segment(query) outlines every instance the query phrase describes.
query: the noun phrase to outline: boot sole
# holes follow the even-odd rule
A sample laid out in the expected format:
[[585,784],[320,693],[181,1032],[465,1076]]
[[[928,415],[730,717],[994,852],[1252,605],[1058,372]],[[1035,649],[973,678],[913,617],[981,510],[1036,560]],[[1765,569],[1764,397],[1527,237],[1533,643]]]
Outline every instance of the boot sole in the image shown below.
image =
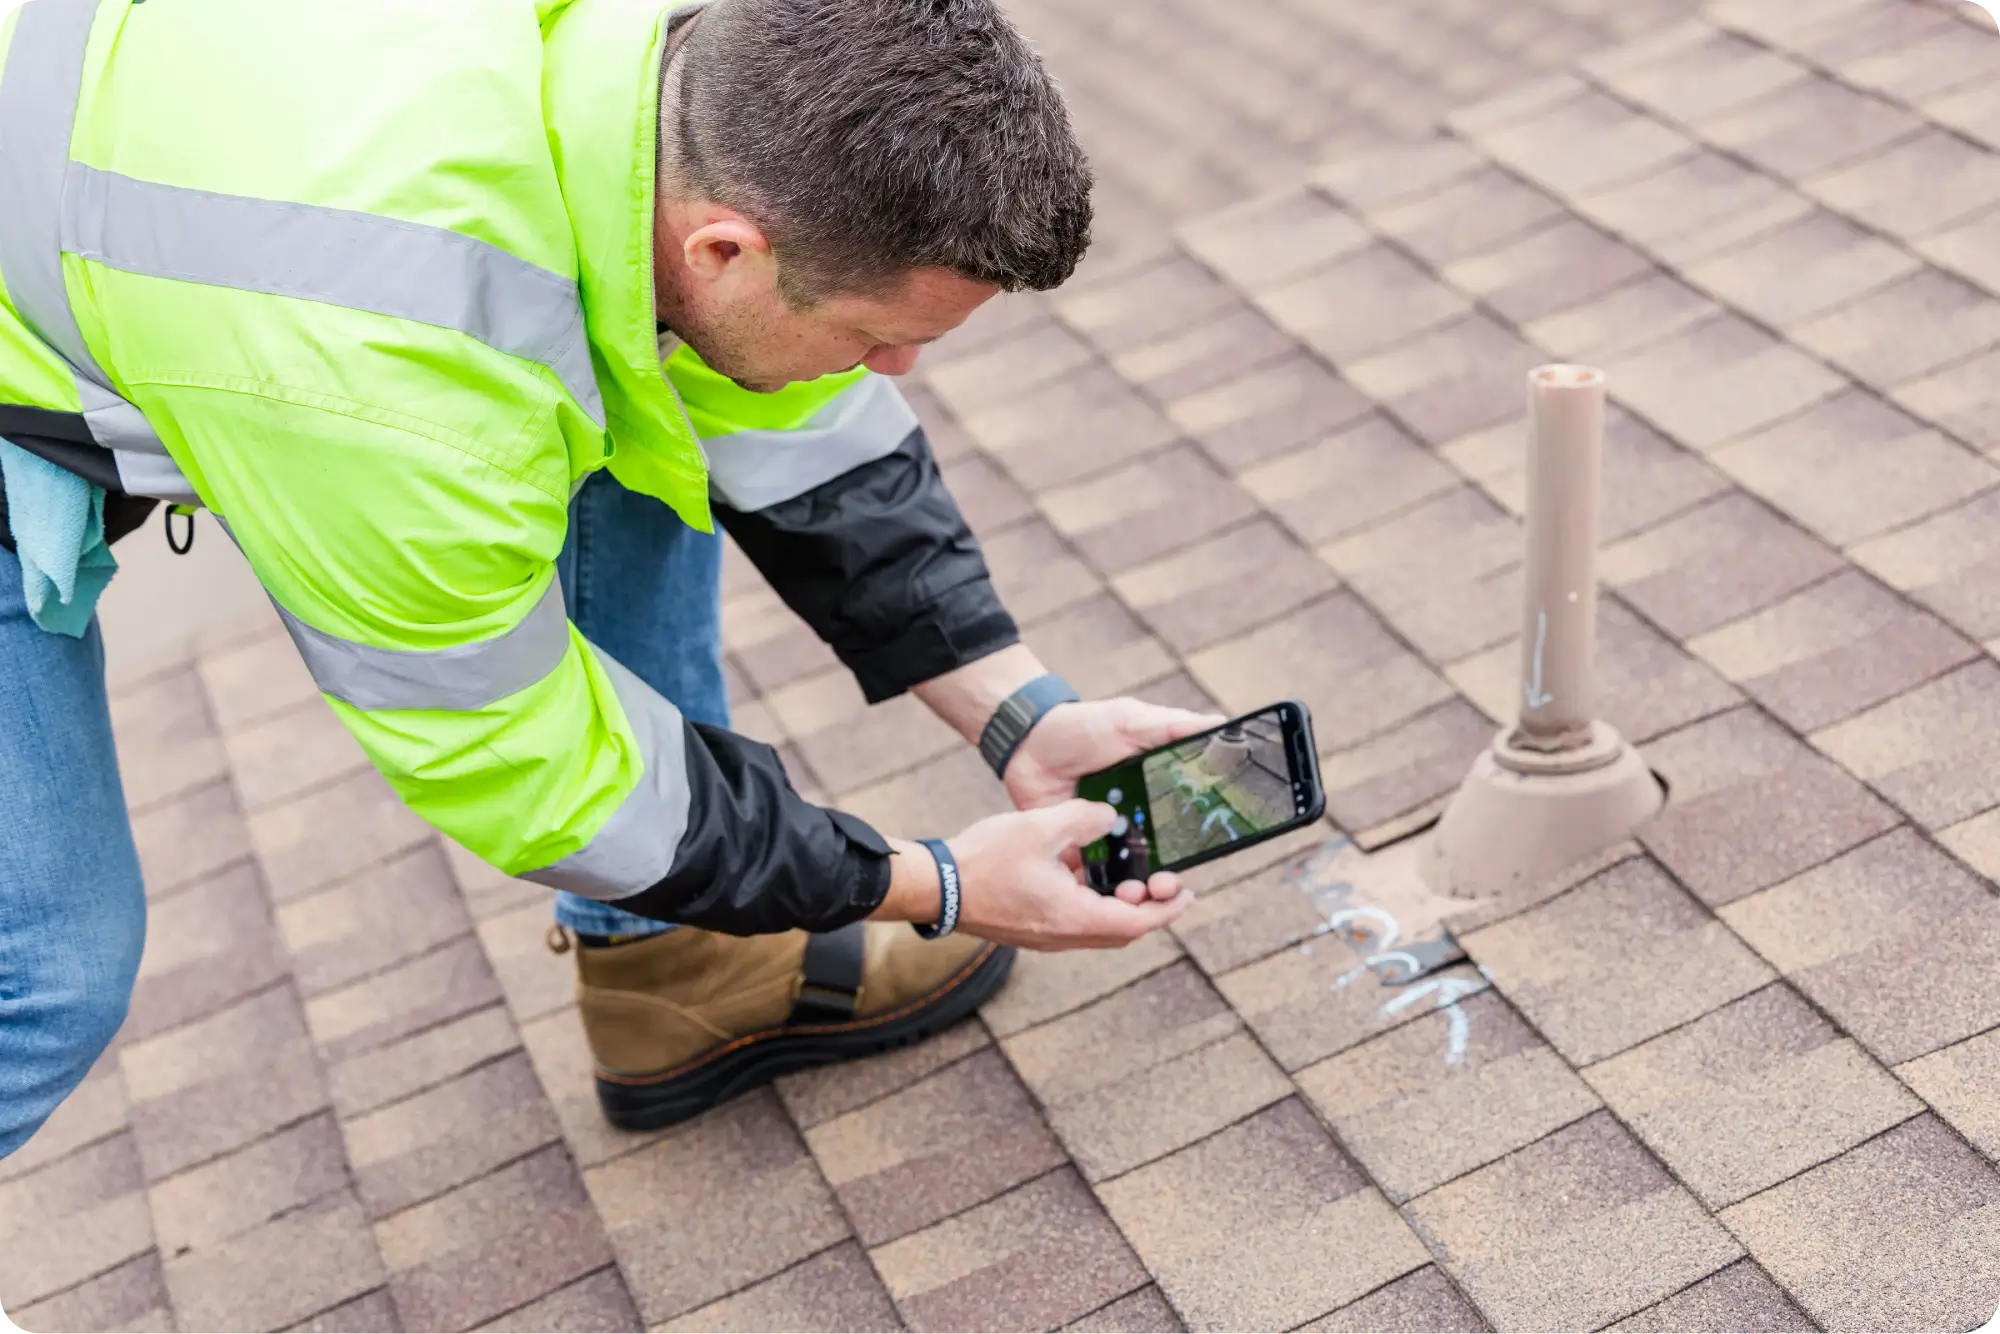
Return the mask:
[[596,1078],[597,1096],[606,1119],[616,1128],[632,1131],[652,1130],[680,1123],[790,1072],[894,1050],[929,1038],[974,1013],[1006,981],[1016,957],[1013,948],[998,948],[986,954],[925,999],[886,1014],[840,1024],[789,1026],[743,1037],[695,1063],[654,1076]]

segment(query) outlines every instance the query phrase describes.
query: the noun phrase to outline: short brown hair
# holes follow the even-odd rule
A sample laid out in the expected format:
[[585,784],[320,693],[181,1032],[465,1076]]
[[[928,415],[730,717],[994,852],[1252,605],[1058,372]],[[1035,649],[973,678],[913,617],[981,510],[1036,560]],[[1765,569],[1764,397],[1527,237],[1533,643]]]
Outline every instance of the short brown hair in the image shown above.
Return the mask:
[[679,187],[736,209],[755,221],[772,242],[787,297],[802,306],[829,294],[878,291],[912,268],[936,267],[1009,290],[1050,290],[1069,278],[1090,242],[1092,176],[1058,88],[1034,50],[991,0],[712,0],[686,40],[677,107],[662,107],[662,132],[675,132],[680,161]]

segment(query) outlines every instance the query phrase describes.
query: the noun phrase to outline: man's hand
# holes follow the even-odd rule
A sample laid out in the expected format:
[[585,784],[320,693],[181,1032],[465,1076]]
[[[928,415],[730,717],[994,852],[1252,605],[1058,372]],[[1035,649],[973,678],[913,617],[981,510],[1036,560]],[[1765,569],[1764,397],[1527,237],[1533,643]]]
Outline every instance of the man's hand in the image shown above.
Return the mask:
[[1006,768],[1004,783],[1017,808],[1026,810],[1048,807],[1074,798],[1077,779],[1143,752],[1221,725],[1225,718],[1121,698],[1059,705],[1046,714],[1029,734]]
[[[1102,896],[1081,883],[1074,868],[1079,848],[1108,834],[1118,813],[1106,804],[1072,800],[1046,809],[990,816],[946,841],[960,870],[960,931],[998,943],[1042,951],[1118,948],[1177,919],[1194,900],[1173,875],[1159,872],[1144,884],[1135,881],[1119,886],[1116,896]],[[897,840],[890,895],[875,915],[880,920],[936,921],[940,904],[934,861],[922,845]]]

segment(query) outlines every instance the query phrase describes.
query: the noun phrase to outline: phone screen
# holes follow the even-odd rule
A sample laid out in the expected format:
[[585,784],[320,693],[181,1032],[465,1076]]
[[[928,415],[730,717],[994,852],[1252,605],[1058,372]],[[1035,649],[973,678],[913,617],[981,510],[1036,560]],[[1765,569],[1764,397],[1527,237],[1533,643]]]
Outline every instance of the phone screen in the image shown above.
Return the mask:
[[1127,880],[1144,880],[1156,870],[1171,869],[1296,822],[1308,809],[1313,796],[1292,768],[1286,730],[1287,705],[1276,706],[1081,779],[1077,795],[1112,805],[1120,816],[1110,836],[1086,846],[1081,853],[1090,882],[1104,891]]

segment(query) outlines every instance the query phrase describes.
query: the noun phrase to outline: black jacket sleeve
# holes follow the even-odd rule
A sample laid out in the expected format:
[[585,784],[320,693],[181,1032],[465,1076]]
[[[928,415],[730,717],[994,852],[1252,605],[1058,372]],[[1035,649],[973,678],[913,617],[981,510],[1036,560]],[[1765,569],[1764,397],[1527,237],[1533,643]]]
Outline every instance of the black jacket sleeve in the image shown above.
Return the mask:
[[1020,641],[1017,627],[999,600],[979,545],[947,489],[922,429],[916,429],[893,451],[802,494],[753,513],[716,504],[718,519],[785,602],[836,652],[873,704]]
[[881,835],[858,818],[811,805],[795,792],[775,749],[726,730],[684,723],[690,820],[668,874],[643,892],[611,905],[647,918],[742,936],[801,929],[825,932],[864,918],[881,904],[889,888],[891,851]]

